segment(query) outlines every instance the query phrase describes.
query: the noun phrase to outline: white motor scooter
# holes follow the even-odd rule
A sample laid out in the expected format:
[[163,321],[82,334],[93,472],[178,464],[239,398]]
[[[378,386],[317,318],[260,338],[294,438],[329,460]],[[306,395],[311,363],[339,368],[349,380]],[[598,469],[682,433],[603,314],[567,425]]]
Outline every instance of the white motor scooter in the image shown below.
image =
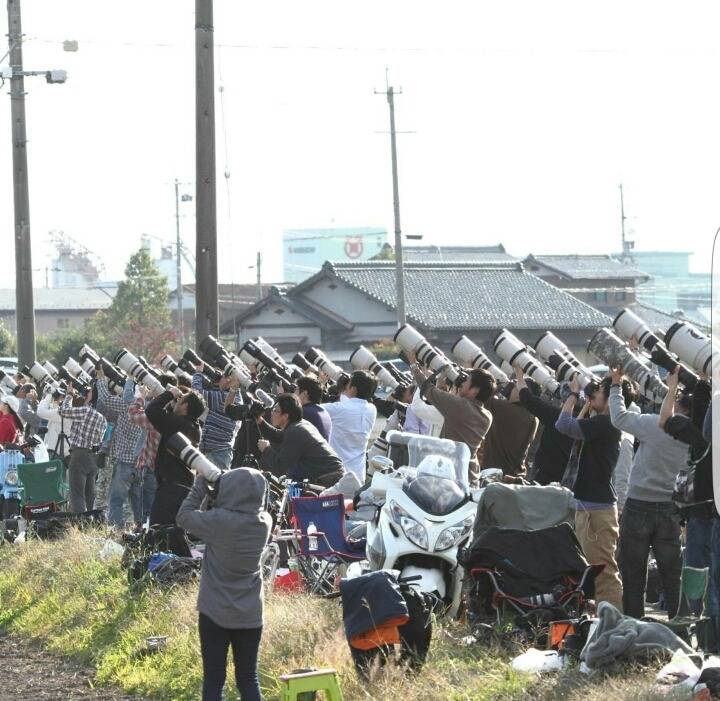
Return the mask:
[[457,564],[458,549],[466,544],[471,535],[477,509],[477,502],[469,488],[468,478],[469,448],[463,443],[391,430],[386,437],[393,455],[393,448],[406,446],[409,457],[407,466],[395,467],[390,459],[375,459],[370,491],[378,510],[375,518],[368,523],[366,554],[371,570],[390,569],[399,570],[402,578],[411,578],[421,591],[435,594],[443,604],[448,615],[456,616],[460,607],[464,569]]

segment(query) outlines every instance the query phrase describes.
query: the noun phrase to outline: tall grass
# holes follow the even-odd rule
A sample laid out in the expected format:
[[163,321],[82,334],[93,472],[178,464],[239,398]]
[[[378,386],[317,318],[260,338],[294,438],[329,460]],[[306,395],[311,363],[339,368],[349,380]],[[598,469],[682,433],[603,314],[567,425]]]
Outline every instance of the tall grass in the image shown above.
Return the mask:
[[[101,559],[102,534],[73,531],[60,542],[32,541],[17,547],[0,547],[0,626],[40,642],[46,649],[96,667],[98,684],[117,685],[126,691],[151,698],[179,700],[199,699],[202,674],[196,625],[196,586],[189,585],[167,589],[146,588],[131,591],[118,557]],[[465,645],[460,641],[467,632],[458,624],[436,625],[430,658],[417,676],[392,666],[379,674],[372,685],[363,684],[355,674],[343,633],[340,603],[303,595],[268,595],[260,664],[261,684],[266,699],[279,698],[279,675],[304,667],[337,669],[345,700],[359,699],[436,701],[440,699],[483,701],[494,699],[559,698],[568,699],[640,699],[649,674],[633,672],[633,678],[598,679],[588,680],[573,672],[541,681],[513,672],[507,663],[511,652]],[[146,653],[146,637],[159,635],[169,637],[165,650],[156,654]],[[227,699],[237,699],[236,691],[228,686]]]

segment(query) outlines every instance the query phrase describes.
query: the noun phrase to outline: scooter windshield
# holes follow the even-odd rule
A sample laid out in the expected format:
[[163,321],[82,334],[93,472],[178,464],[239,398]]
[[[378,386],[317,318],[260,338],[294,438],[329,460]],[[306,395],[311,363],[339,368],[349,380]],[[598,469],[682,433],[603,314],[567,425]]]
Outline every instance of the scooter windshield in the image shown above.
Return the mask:
[[427,475],[421,475],[403,484],[403,490],[413,502],[428,514],[436,516],[444,516],[452,512],[465,502],[466,496],[462,488],[454,480]]

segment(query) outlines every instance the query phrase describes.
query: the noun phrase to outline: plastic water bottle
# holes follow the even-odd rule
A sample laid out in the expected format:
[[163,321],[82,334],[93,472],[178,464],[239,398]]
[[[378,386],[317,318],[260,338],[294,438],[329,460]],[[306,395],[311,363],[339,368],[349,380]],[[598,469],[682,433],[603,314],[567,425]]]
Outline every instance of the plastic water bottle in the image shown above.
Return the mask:
[[318,549],[317,527],[315,526],[314,522],[310,522],[307,528],[308,544],[308,550],[312,552],[313,551],[317,551]]

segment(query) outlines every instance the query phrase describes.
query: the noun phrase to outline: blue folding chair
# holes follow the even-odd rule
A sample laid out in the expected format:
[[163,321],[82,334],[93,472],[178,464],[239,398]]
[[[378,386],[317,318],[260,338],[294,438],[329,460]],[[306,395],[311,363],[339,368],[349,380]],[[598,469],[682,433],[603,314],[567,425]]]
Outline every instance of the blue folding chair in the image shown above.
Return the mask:
[[[365,538],[354,542],[348,539],[346,529],[344,498],[342,494],[323,497],[299,497],[290,499],[291,517],[297,541],[297,557],[298,567],[304,578],[311,593],[328,594],[336,590],[340,568],[352,562],[365,559]],[[308,535],[308,528],[312,522],[317,532]]]

